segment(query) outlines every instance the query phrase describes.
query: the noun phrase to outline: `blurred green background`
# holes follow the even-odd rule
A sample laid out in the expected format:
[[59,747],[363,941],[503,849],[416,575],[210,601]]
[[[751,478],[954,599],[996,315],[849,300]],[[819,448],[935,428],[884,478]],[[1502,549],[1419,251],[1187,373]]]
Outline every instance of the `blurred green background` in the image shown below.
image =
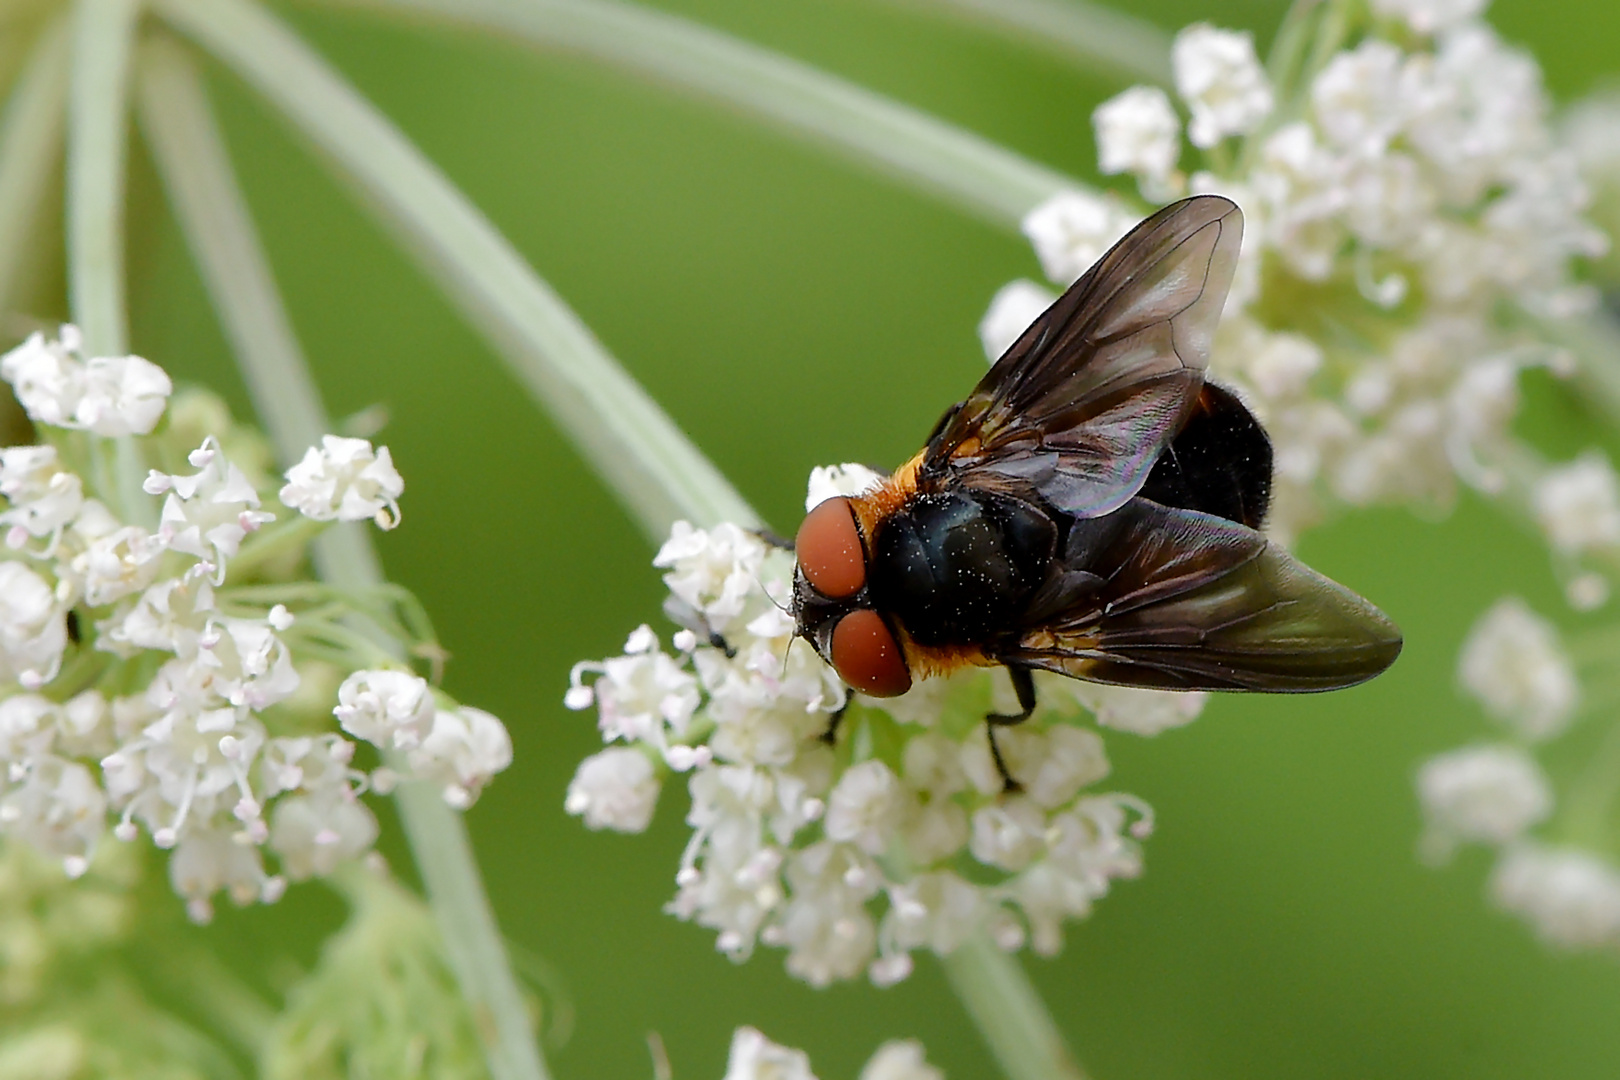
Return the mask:
[[[1412,773],[1425,756],[1487,735],[1483,718],[1454,691],[1454,655],[1472,619],[1505,590],[1555,613],[1561,606],[1544,547],[1486,507],[1466,500],[1442,523],[1395,512],[1361,513],[1309,536],[1305,558],[1383,605],[1407,632],[1407,651],[1392,673],[1359,690],[1324,697],[1214,700],[1199,724],[1151,740],[1111,735],[1117,786],[1147,798],[1160,813],[1142,880],[1122,884],[1055,960],[1027,964],[1084,1063],[1101,1080],[1220,1077],[1612,1077],[1620,1073],[1620,969],[1611,957],[1553,955],[1483,899],[1483,856],[1438,873],[1419,864]],[[450,652],[449,690],[507,721],[517,758],[468,817],[497,911],[509,937],[559,972],[576,1015],[571,1040],[549,1056],[559,1077],[648,1077],[647,1031],[660,1032],[680,1079],[721,1076],[731,1029],[744,1022],[808,1051],[823,1080],[851,1076],[882,1039],[916,1035],[955,1078],[994,1075],[994,1066],[931,962],[894,990],[859,983],[816,992],[788,978],[771,949],[736,967],[713,950],[713,934],[662,914],[684,839],[685,790],[672,786],[648,835],[591,834],[560,808],[574,765],[600,745],[592,719],[560,704],[571,663],[616,652],[636,623],[658,620],[661,587],[640,534],[476,337],[258,102],[216,70],[217,102],[260,228],[333,414],[386,405],[386,440],[408,482],[404,527],[380,540],[388,572],[424,599]],[[820,462],[898,463],[984,368],[973,328],[996,287],[1039,271],[1025,243],[755,123],[581,60],[362,16],[297,7],[286,14],[468,192],[779,530],[796,526],[807,469]],[[905,5],[865,0],[672,0],[662,4],[905,100],[1080,177],[1094,177],[1090,109],[1119,88],[1036,51]],[[177,375],[222,389],[245,414],[246,396],[153,174],[136,143],[130,203],[133,346]],[[1492,17],[1506,36],[1535,50],[1561,100],[1588,91],[1620,62],[1620,4],[1498,0]],[[231,962],[269,989],[309,962],[343,910],[320,886],[299,886],[276,908],[224,912],[207,935]],[[1285,5],[1279,0],[1149,0],[1132,9],[1168,30],[1199,18],[1254,30],[1263,48]],[[1564,388],[1540,387],[1524,427],[1561,456],[1599,435]],[[396,866],[409,864],[395,831],[383,844]]]

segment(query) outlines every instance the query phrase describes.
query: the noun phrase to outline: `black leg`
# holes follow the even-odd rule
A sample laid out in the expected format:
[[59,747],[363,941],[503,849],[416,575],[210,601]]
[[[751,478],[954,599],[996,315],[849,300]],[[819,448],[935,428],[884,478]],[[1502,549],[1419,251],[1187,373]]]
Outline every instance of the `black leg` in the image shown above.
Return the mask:
[[1032,714],[1036,706],[1036,693],[1030,669],[1016,666],[1008,665],[1008,669],[1021,712],[1014,714],[991,714],[987,716],[987,733],[993,758],[1004,783],[1004,793],[1021,791],[1022,786],[1010,773],[1001,754],[995,735],[995,728],[1003,726],[1012,726],[1027,720]]
[[820,740],[830,746],[836,744],[837,732],[843,718],[849,707],[852,695],[847,695],[844,703],[832,714],[826,731],[819,736]]
[[794,550],[794,541],[768,528],[762,527],[753,531],[755,535],[769,547],[790,552]]

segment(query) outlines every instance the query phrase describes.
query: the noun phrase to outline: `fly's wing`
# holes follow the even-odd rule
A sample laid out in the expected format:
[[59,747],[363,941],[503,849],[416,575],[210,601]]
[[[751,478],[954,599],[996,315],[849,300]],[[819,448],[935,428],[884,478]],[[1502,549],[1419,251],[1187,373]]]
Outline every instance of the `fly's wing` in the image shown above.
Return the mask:
[[1156,213],[1129,233],[1028,328],[991,369],[971,395],[947,414],[926,447],[918,482],[933,491],[957,485],[1022,497],[1038,496],[1065,514],[1088,518],[1113,512],[1138,492],[1160,452],[1184,422],[1201,387],[1215,329],[1229,288],[1241,243],[1242,215],[1235,203],[1216,195],[1186,199]]
[[1372,604],[1307,567],[1253,529],[1200,512],[1171,508],[1138,497],[1121,510],[1106,529],[1071,536],[1071,547],[1094,547],[1083,555],[1084,570],[1060,569],[1032,604],[1030,623],[1015,642],[995,650],[997,660],[1099,682],[1177,690],[1325,691],[1361,683],[1388,668],[1403,645],[1397,627]]

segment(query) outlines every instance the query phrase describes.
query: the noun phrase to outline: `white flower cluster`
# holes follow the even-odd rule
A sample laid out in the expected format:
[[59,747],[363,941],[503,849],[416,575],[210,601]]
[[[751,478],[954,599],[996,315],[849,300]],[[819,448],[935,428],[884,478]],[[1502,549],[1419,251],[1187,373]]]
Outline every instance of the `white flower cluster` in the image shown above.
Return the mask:
[[[1595,297],[1572,276],[1575,259],[1603,254],[1608,238],[1583,217],[1589,198],[1575,159],[1548,127],[1549,105],[1536,64],[1478,20],[1480,0],[1378,0],[1377,19],[1352,29],[1349,44],[1291,86],[1272,87],[1248,36],[1196,24],[1177,36],[1173,53],[1176,92],[1187,116],[1186,139],[1204,154],[1203,168],[1181,172],[1183,123],[1169,94],[1154,87],[1132,87],[1099,107],[1094,116],[1102,172],[1132,175],[1151,205],[1194,192],[1218,192],[1236,199],[1246,215],[1245,245],[1213,357],[1213,375],[1238,390],[1265,422],[1277,449],[1272,530],[1286,540],[1317,519],[1326,504],[1447,503],[1461,483],[1495,494],[1510,481],[1501,461],[1518,401],[1518,375],[1525,366],[1559,364],[1562,356],[1526,332],[1527,316],[1558,318],[1586,309]],[[1023,223],[1048,278],[1069,285],[1142,215],[1116,196],[1065,192],[1032,211]],[[1568,472],[1530,480],[1538,515],[1559,549],[1573,557],[1596,548],[1620,549],[1620,520],[1612,469],[1583,459]],[[988,352],[998,355],[1053,295],[1034,283],[1018,282],[998,294],[980,329]]]
[[[825,737],[846,703],[846,689],[809,646],[793,639],[794,621],[785,611],[792,563],[748,531],[727,524],[705,531],[680,523],[655,559],[671,592],[667,608],[682,628],[667,653],[646,625],[632,633],[621,656],[576,665],[565,703],[576,710],[595,706],[606,749],[582,762],[568,790],[565,807],[591,827],[640,832],[650,821],[663,781],[673,773],[687,773],[693,833],[682,858],[670,912],[717,931],[717,948],[741,961],[761,942],[786,949],[788,971],[816,986],[866,973],[880,985],[906,978],[915,948],[947,955],[968,935],[983,928],[1005,949],[1059,950],[1064,921],[1085,916],[1114,880],[1141,872],[1138,840],[1152,829],[1149,808],[1132,797],[1093,790],[1110,772],[1100,735],[1073,722],[1085,706],[1104,724],[1148,734],[1191,721],[1203,697],[1090,686],[1055,677],[1039,681],[1043,709],[1027,723],[998,732],[999,746],[1023,791],[1006,795],[991,755],[984,715],[1012,709],[1010,686],[1002,673],[979,670],[921,682],[902,698],[849,701],[831,745]],[[875,478],[869,470],[848,465],[814,473],[808,503],[862,489]]]
[[[1505,729],[1510,741],[1467,747],[1443,753],[1424,764],[1417,777],[1418,795],[1429,827],[1422,848],[1433,858],[1444,861],[1460,843],[1480,843],[1499,849],[1490,892],[1498,906],[1525,919],[1545,942],[1569,948],[1620,948],[1620,869],[1606,855],[1572,846],[1550,847],[1535,839],[1531,830],[1551,820],[1560,798],[1533,753],[1536,746],[1565,732],[1576,711],[1579,688],[1575,670],[1553,626],[1515,598],[1505,598],[1479,619],[1463,648],[1458,674],[1462,687]],[[1599,757],[1562,800],[1577,815],[1594,802],[1581,788],[1595,784],[1607,791],[1613,762]]]
[[[336,706],[300,695],[306,671],[328,672],[338,655],[341,590],[325,596],[308,619],[296,613],[314,586],[268,575],[267,564],[297,567],[308,530],[279,527],[266,504],[272,483],[226,458],[223,431],[188,452],[158,427],[171,387],[161,369],[137,357],[83,359],[71,326],[55,342],[36,335],[0,359],[0,368],[47,442],[0,449],[0,524],[6,528],[0,570],[0,832],[59,858],[71,876],[82,874],[109,824],[125,842],[145,830],[170,856],[170,879],[195,919],[207,919],[213,895],[224,889],[238,903],[276,900],[289,879],[320,875],[371,849],[378,822],[357,796],[403,774],[439,785],[452,805],[465,806],[511,756],[505,729],[489,714],[441,700],[414,674],[375,669],[386,648],[374,642],[351,662]],[[402,484],[383,447],[331,437],[288,474],[281,501],[318,519],[395,521]],[[152,470],[139,491],[100,491],[115,451],[106,438],[155,432],[137,450],[155,460],[186,461],[178,472]],[[355,765],[357,743],[333,729],[330,710],[347,734],[398,754],[388,767],[369,774]],[[232,577],[233,562],[246,566],[241,582]]]
[[[724,1080],[817,1080],[803,1051],[774,1043],[755,1028],[741,1027],[734,1032]],[[892,1040],[882,1045],[862,1069],[858,1080],[943,1080],[944,1072],[926,1062],[923,1045],[915,1040]]]
[[148,434],[163,414],[173,384],[162,369],[138,356],[84,358],[81,336],[75,327],[65,325],[55,341],[38,332],[0,359],[0,377],[12,385],[19,401],[34,421],[60,428],[86,430],[105,437]]

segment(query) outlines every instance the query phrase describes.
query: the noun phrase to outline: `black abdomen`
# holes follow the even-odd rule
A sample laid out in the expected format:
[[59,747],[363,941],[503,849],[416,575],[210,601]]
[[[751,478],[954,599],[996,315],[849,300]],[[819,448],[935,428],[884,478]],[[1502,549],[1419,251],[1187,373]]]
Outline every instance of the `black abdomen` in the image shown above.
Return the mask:
[[957,493],[919,496],[884,522],[874,539],[868,582],[877,608],[893,615],[919,645],[982,644],[1000,633],[1014,630],[1029,595],[1043,582],[1056,549],[1058,530],[1051,520],[1031,503],[984,494]]

